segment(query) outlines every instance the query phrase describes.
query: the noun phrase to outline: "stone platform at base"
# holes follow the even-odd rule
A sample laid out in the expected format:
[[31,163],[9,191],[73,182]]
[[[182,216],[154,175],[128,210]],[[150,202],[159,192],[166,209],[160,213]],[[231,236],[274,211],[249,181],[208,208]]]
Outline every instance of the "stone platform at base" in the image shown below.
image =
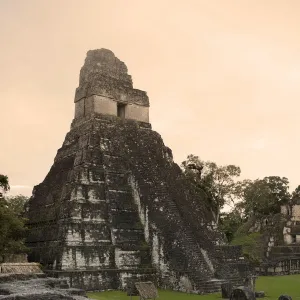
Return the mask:
[[16,299],[25,300],[54,300],[58,299],[73,300],[83,300],[87,298],[85,291],[80,289],[70,288],[66,280],[54,278],[49,278],[44,274],[16,274],[9,273],[5,274],[0,274],[0,300],[12,300]]
[[[68,270],[63,271],[51,270],[43,270],[47,275],[51,277],[66,280],[70,286],[70,287],[75,288],[83,289],[87,291],[96,291],[119,290],[126,291],[131,281],[150,281],[154,283],[156,287],[163,289],[170,288],[164,285],[159,278],[160,278],[156,273],[156,269],[133,269],[129,270],[111,269],[103,269],[101,270]],[[198,294],[203,294],[216,293],[221,291],[221,285],[225,281],[221,279],[208,279],[204,280],[199,278],[196,282],[197,287],[184,288],[178,281],[177,288],[172,288],[175,291]]]
[[40,268],[40,264],[36,263],[4,263],[0,264],[0,274],[5,274],[10,273],[19,274],[38,273],[42,273],[41,269]]
[[108,269],[86,270],[65,270],[61,271],[55,270],[43,270],[47,275],[55,278],[66,279],[70,287],[83,289],[87,291],[93,291],[116,290],[125,290],[127,287],[129,281],[133,279],[138,279],[142,281],[151,281],[157,284],[156,275],[156,270],[151,268],[152,269],[128,269],[124,270],[116,269]]

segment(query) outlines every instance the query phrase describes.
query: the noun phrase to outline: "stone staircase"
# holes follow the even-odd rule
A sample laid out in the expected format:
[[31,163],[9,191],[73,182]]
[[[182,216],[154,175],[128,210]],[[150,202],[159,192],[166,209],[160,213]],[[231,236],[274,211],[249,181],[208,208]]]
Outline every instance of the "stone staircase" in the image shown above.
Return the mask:
[[[103,165],[105,172],[107,194],[107,198],[112,217],[112,227],[116,232],[123,231],[115,242],[117,246],[127,251],[137,250],[136,244],[141,241],[145,246],[145,239],[142,224],[138,221],[139,219],[137,208],[134,202],[131,188],[128,183],[128,178],[131,174],[128,170],[123,158],[117,155],[118,152],[113,142],[106,139],[102,148],[102,152],[105,159],[103,159]],[[212,279],[213,273],[198,246],[195,242],[193,235],[185,229],[184,233],[185,237],[185,245],[194,256],[197,256],[197,266],[189,266],[195,271],[190,273],[190,277],[197,289],[204,293],[211,292],[220,292],[221,281],[216,279]],[[166,187],[158,184],[152,190],[153,194],[158,195],[163,199],[163,203],[168,212],[180,219],[177,205],[168,197],[169,193]],[[116,188],[120,189],[120,182],[121,184],[122,196],[112,201],[109,193]],[[146,247],[146,256],[151,257],[149,247]],[[147,264],[151,264],[151,258],[146,261],[142,262],[141,265]],[[181,257],[173,257],[180,265]],[[118,219],[118,223],[113,221]],[[107,158],[113,158],[112,160]]]
[[[221,291],[221,285],[224,281],[219,279],[213,278],[213,270],[209,267],[208,263],[205,259],[204,254],[196,243],[192,233],[185,228],[184,233],[185,238],[184,241],[186,246],[197,258],[197,264],[194,266],[190,266],[190,270],[193,270],[193,272],[185,271],[189,273],[188,275],[190,279],[194,282],[194,289],[204,294],[209,293],[216,293]],[[165,186],[158,186],[154,189],[154,193],[164,198],[164,203],[167,207],[168,211],[180,218],[177,205],[169,197],[165,197],[169,194]],[[175,259],[180,262],[180,257]],[[179,270],[177,271],[183,272],[183,270]]]
[[50,287],[54,289],[61,290],[67,290],[68,294],[72,295],[81,296],[86,296],[86,292],[83,289],[71,288],[70,287],[67,280],[66,279],[56,278],[48,278],[45,280],[45,284]]
[[200,290],[202,294],[218,293],[221,292],[221,284],[225,282],[225,280],[214,279],[204,280],[199,279],[196,285],[200,287],[199,291]]

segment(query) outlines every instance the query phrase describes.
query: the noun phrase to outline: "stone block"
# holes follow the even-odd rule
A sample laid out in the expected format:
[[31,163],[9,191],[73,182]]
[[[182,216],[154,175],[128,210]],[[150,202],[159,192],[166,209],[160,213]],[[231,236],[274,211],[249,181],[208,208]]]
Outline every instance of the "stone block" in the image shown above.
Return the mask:
[[233,290],[233,287],[231,282],[229,282],[221,284],[221,286],[222,298],[229,299]]
[[233,289],[232,294],[231,292],[230,300],[255,300],[255,293],[250,289],[246,287],[241,287]]
[[265,296],[265,292],[263,291],[259,291],[255,292],[255,297],[258,298],[264,298]]
[[278,300],[292,300],[292,297],[288,295],[283,295],[279,296]]

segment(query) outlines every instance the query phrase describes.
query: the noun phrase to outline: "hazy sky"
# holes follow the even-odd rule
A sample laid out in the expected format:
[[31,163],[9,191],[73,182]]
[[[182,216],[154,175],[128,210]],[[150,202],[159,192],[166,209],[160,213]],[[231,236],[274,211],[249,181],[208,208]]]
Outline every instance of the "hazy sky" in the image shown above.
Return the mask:
[[0,172],[9,176],[13,194],[20,193],[30,195],[33,186],[40,183],[48,172],[70,126],[74,112],[74,94],[86,53],[90,49],[107,48],[113,51],[117,57],[126,63],[136,88],[147,91],[150,99],[150,118],[153,128],[161,134],[166,145],[172,149],[175,161],[179,163],[190,153],[221,164],[235,164],[241,166],[243,178],[253,178],[275,175],[289,177],[292,189],[300,183],[300,117],[300,0],[187,0],[181,1],[151,0],[84,0],[0,0],[0,79],[1,119]]

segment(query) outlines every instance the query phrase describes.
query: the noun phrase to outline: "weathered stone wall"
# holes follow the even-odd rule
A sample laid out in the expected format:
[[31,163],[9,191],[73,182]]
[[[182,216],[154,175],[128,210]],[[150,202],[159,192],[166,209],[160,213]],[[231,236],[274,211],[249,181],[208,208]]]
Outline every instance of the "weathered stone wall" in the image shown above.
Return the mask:
[[[99,114],[117,116],[117,108],[118,102],[112,98],[96,95],[94,95],[87,98],[84,98],[75,103],[75,118],[81,118],[85,116],[89,116],[94,113]],[[149,122],[149,107],[133,104],[135,103],[125,104],[125,111],[124,118],[129,119],[136,120],[142,122]]]
[[282,258],[262,263],[256,270],[259,275],[269,276],[280,275],[300,274],[300,258],[298,257],[289,257],[291,258],[285,257],[287,258]]
[[288,227],[285,226],[283,230],[283,234],[284,242],[286,245],[289,245],[293,243],[293,238],[291,234],[291,229],[292,228]]
[[125,118],[127,119],[131,119],[136,120],[142,122],[149,122],[149,107],[142,106],[138,105],[131,103],[133,104],[130,104],[126,105],[125,112]]
[[32,274],[38,273],[42,273],[40,266],[38,263],[32,263],[25,262],[21,263],[0,263],[0,275],[7,274],[29,274],[34,273]]
[[281,213],[284,217],[286,219],[286,223],[284,228],[283,231],[283,236],[284,244],[287,245],[300,244],[300,208],[299,199],[291,199],[293,200],[289,203],[281,206]]
[[300,273],[300,270],[298,262],[300,255],[300,247],[299,243],[300,239],[300,227],[297,222],[297,204],[293,203],[281,206],[281,213],[267,216],[257,216],[252,218],[249,222],[249,232],[260,232],[262,236],[261,240],[264,246],[264,258],[263,256],[261,265],[257,268],[257,272],[261,275],[279,275],[296,273]]
[[117,116],[117,102],[110,98],[96,95],[90,97],[87,99],[93,99],[94,103],[94,112],[100,114],[107,114]]
[[242,247],[241,245],[229,246],[231,245],[223,245],[221,246],[217,246],[215,250],[215,257],[219,259],[220,260],[238,260],[242,258],[243,258]]
[[146,92],[135,89],[133,87],[131,76],[127,74],[127,66],[117,58],[114,55],[110,50],[101,49],[99,50],[88,51],[84,66],[81,68],[79,86],[76,91],[75,98],[75,118],[80,118],[93,113],[113,115],[117,116],[117,103],[121,103],[126,105],[125,118],[132,119],[143,122],[149,122],[149,100]]
[[300,221],[300,205],[298,204],[294,205],[293,204],[292,211],[292,219],[290,220],[295,221]]
[[270,253],[272,257],[277,258],[289,257],[292,258],[296,257],[300,257],[300,245],[280,245],[272,248],[271,253]]

